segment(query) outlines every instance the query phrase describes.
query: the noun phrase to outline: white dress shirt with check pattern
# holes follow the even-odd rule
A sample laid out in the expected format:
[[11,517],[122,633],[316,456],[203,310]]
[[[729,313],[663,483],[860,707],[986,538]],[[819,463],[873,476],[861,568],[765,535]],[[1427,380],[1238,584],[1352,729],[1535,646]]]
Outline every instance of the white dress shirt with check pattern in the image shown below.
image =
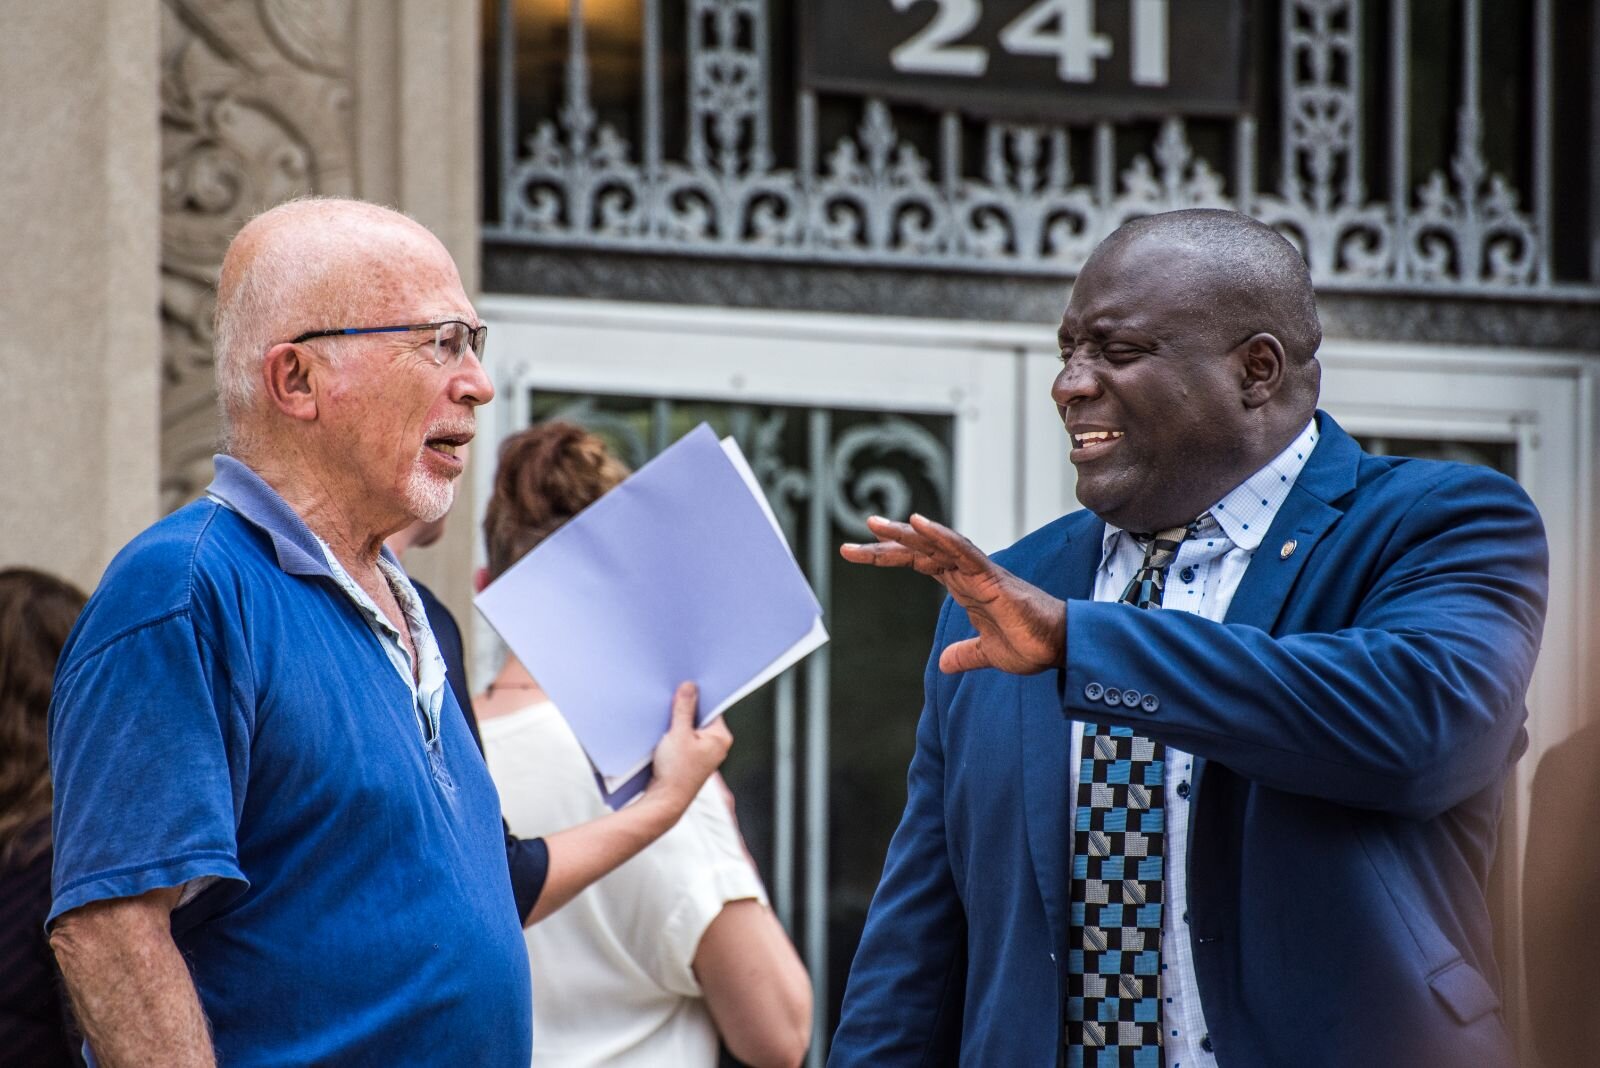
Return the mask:
[[[1210,509],[1211,517],[1182,545],[1166,576],[1162,611],[1187,611],[1221,622],[1250,562],[1320,436],[1313,419],[1291,445]],[[1187,853],[1192,755],[1170,747],[1166,750],[1166,853],[1162,943],[1164,1068],[1212,1068],[1214,1064],[1196,981],[1187,921]],[[1107,525],[1094,587],[1094,601],[1116,602],[1143,560],[1143,548],[1123,530]],[[1082,724],[1074,722],[1068,803],[1076,797]]]

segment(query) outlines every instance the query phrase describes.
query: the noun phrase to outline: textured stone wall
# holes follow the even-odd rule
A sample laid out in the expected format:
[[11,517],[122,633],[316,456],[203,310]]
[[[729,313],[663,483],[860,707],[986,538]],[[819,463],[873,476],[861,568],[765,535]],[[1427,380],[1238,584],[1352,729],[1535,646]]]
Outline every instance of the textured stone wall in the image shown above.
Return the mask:
[[8,4],[3,21],[8,48],[0,76],[0,219],[5,220],[0,259],[0,386],[11,446],[0,489],[0,566],[27,564],[92,587],[115,551],[157,514],[157,473],[159,333],[156,308],[159,247],[156,54],[158,34],[155,6],[114,0],[83,0],[72,5]]
[[[216,275],[227,242],[248,217],[287,198],[308,194],[354,195],[399,207],[434,229],[455,254],[470,293],[478,274],[478,6],[447,0],[85,0],[76,4],[13,4],[4,25],[13,49],[0,71],[0,213],[8,225],[0,265],[0,382],[17,456],[0,485],[0,566],[29,563],[93,586],[110,557],[143,526],[193,497],[208,483],[217,436],[211,330]],[[470,592],[471,530],[463,520],[440,547],[420,555],[413,565],[463,612]]]
[[218,268],[228,241],[247,218],[283,200],[306,194],[355,194],[351,0],[260,0],[248,3],[207,0],[162,0],[161,11],[160,94],[161,119],[161,291],[162,360],[161,506],[168,511],[193,498],[209,482],[217,435],[211,328]]

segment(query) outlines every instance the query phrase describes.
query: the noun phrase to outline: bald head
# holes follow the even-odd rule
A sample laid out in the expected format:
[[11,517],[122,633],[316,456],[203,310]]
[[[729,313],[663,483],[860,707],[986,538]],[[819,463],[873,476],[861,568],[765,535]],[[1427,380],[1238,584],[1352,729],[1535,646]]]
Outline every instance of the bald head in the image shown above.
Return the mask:
[[1101,261],[1135,247],[1159,249],[1177,273],[1204,287],[1211,297],[1204,324],[1234,342],[1255,333],[1270,333],[1279,339],[1292,367],[1311,362],[1321,344],[1322,334],[1309,267],[1297,249],[1277,231],[1241,213],[1216,209],[1187,209],[1140,218],[1124,224],[1096,248],[1082,270],[1087,274]]
[[459,288],[459,275],[446,249],[427,229],[399,212],[362,201],[332,198],[290,200],[255,217],[238,232],[225,253],[219,281],[214,330],[217,380],[225,443],[234,446],[239,429],[258,408],[261,361],[270,347],[312,330],[388,324],[404,310],[405,294],[415,291],[420,275]]
[[1078,274],[1059,330],[1063,364],[1051,392],[1072,441],[1079,500],[1109,523],[1130,530],[1159,531],[1191,521],[1285,449],[1313,418],[1320,385],[1320,331],[1307,266],[1286,239],[1248,217],[1225,211],[1179,211],[1129,222],[1100,244]]

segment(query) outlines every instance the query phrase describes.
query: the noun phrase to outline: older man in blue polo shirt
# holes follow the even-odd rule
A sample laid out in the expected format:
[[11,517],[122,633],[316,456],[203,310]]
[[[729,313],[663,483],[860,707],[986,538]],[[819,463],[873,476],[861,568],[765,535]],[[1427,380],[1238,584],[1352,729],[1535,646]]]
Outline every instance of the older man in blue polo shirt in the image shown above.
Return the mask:
[[[354,201],[314,200],[286,204],[248,223],[228,249],[219,288],[216,355],[228,450],[205,497],[144,531],[113,562],[63,653],[51,714],[56,846],[51,938],[92,1052],[101,1063],[119,1065],[450,1064],[525,1066],[530,1058],[530,982],[494,789],[454,697],[419,600],[382,540],[415,519],[439,518],[449,506],[477,408],[494,394],[480,362],[486,336],[446,250],[425,228],[394,212]],[[725,728],[693,729],[693,687],[675,695],[671,728],[657,752],[657,780],[614,847],[620,857],[672,824],[729,748]]]

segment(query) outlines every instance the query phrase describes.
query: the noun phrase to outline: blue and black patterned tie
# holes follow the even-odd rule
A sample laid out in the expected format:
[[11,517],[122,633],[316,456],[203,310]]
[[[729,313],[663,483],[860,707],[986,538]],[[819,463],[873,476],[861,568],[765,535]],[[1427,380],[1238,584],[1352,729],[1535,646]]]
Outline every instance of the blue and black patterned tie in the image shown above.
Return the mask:
[[[1107,728],[1085,722],[1075,811],[1065,1037],[1067,1068],[1161,1068],[1162,1017],[1160,945],[1162,925],[1164,841],[1164,745],[1124,727]],[[1166,574],[1184,540],[1193,535],[1201,520],[1139,539],[1145,550],[1143,562],[1119,600],[1139,608],[1160,608]]]

